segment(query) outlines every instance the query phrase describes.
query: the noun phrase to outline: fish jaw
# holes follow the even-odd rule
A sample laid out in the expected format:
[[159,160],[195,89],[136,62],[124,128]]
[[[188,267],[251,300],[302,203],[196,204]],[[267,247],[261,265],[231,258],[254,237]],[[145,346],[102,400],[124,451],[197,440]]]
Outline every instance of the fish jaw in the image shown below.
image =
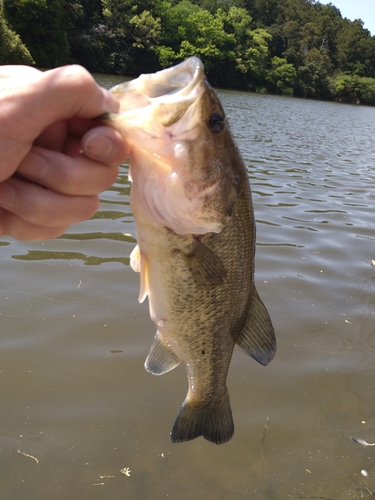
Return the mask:
[[173,149],[175,138],[192,141],[198,137],[200,120],[199,113],[199,107],[194,105],[204,91],[204,81],[203,65],[198,58],[192,57],[177,66],[151,74],[144,74],[134,80],[113,87],[111,91],[120,102],[120,110],[118,114],[111,114],[107,116],[111,125],[124,135],[127,141],[151,154],[156,154],[160,157],[168,157]]

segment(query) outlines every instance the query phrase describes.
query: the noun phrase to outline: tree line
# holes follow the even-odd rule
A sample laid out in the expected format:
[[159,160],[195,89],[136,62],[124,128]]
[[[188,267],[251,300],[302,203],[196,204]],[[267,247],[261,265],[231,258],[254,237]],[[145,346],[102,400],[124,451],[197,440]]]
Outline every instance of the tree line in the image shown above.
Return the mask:
[[0,0],[0,64],[29,64],[44,68],[77,62],[92,72],[111,73],[136,76],[144,72],[153,72],[177,63],[192,55],[200,57],[203,61],[208,79],[215,86],[243,89],[264,93],[274,93],[375,105],[375,38],[364,28],[361,20],[351,21],[342,17],[340,11],[332,3],[325,5],[313,0],[63,0]]

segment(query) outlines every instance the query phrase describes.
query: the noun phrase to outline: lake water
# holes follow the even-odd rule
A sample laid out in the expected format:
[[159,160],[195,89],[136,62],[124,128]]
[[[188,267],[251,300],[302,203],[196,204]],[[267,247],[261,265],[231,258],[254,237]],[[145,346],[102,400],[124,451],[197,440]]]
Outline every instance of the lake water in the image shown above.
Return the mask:
[[[154,335],[154,326],[149,318],[148,305],[137,303],[139,275],[129,268],[129,255],[135,244],[135,227],[129,203],[129,184],[126,165],[122,166],[118,182],[101,196],[101,207],[94,219],[71,227],[64,237],[43,243],[21,243],[4,237],[0,239],[0,493],[1,500],[64,500],[233,499],[272,500],[311,498],[338,500],[373,497],[375,489],[375,447],[358,445],[350,437],[375,441],[375,108],[224,91],[218,91],[248,168],[257,220],[256,279],[258,290],[272,317],[278,340],[278,355],[265,369],[236,348],[227,378],[236,430],[231,442],[217,447],[201,438],[185,444],[170,444],[169,434],[188,386],[183,366],[159,378],[145,372],[143,365]],[[116,77],[99,80],[106,85],[116,84]]]

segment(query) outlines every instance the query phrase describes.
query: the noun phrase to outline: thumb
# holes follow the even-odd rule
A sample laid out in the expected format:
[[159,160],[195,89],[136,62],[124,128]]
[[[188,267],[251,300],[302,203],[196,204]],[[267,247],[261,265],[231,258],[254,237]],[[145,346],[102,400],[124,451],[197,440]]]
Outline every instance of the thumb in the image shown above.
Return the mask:
[[25,79],[17,84],[14,80],[10,91],[6,98],[9,132],[12,128],[12,122],[17,125],[17,135],[22,137],[25,142],[33,142],[47,127],[56,122],[74,117],[89,119],[94,118],[106,112],[118,112],[119,104],[116,98],[107,90],[98,85],[88,71],[77,65],[72,65],[53,69],[45,72],[28,73]]
[[[50,120],[55,119],[67,119],[75,116],[88,119],[94,118],[104,113],[109,112],[115,113],[119,111],[119,103],[112,93],[98,85],[89,72],[82,67],[77,65],[71,65],[58,68],[43,73],[42,82],[42,98],[45,102],[44,106],[46,113],[46,118]],[[55,108],[49,112],[47,110],[49,102],[53,102]]]

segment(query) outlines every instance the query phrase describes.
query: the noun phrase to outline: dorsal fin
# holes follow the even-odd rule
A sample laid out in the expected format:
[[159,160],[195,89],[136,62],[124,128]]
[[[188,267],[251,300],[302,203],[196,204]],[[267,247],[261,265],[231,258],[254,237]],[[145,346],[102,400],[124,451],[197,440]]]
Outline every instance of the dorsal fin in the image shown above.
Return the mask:
[[276,352],[276,338],[271,319],[267,310],[260,298],[254,285],[249,311],[244,326],[236,342],[245,352],[261,364],[266,365],[272,360]]

